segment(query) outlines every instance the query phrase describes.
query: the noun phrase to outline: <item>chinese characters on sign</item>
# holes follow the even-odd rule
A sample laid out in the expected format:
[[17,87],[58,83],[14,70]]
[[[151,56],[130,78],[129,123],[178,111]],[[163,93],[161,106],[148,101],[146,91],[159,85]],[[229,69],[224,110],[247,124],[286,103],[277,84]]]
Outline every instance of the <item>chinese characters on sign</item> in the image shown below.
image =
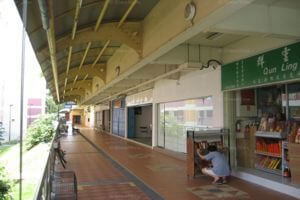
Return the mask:
[[278,82],[288,80],[293,80],[300,79],[300,42],[280,48],[251,57],[228,64],[222,66],[222,90],[227,90],[258,85]]

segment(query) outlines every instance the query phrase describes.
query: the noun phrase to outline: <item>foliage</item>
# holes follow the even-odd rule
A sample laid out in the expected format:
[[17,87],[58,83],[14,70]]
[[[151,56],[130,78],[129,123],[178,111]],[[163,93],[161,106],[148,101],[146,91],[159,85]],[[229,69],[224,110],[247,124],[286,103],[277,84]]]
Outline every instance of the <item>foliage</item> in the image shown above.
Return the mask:
[[16,144],[18,144],[18,141],[17,140],[13,140],[13,141],[8,142],[3,145],[0,146],[0,159],[2,155],[9,151],[10,151],[11,148]]
[[12,183],[11,182],[8,178],[7,175],[4,170],[5,170],[3,166],[2,168],[0,165],[0,200],[8,200],[12,199],[11,194],[11,187]]
[[5,132],[5,130],[3,126],[2,122],[0,122],[0,144],[1,146],[1,141],[3,141],[4,140],[3,135]]
[[46,113],[57,113],[58,111],[59,110],[63,108],[63,106],[64,105],[60,104],[57,105],[52,96],[48,95],[47,94],[46,101]]
[[54,128],[53,123],[52,123],[55,117],[55,115],[51,114],[48,114],[40,116],[36,121],[35,121],[32,123],[28,129],[28,134],[26,138],[26,147],[28,150],[35,146],[36,145],[42,142],[46,142],[44,143],[50,142],[53,136],[55,131]]

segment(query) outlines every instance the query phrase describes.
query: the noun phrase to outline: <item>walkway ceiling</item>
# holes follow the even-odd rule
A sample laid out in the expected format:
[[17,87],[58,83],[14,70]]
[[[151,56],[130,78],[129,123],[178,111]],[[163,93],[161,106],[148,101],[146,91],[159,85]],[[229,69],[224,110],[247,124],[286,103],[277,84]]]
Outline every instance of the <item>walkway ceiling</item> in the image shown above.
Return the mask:
[[[126,45],[140,53],[140,49],[141,22],[158,2],[158,0],[67,0],[55,0],[51,1],[45,0],[30,0],[28,6],[28,13],[27,32],[40,65],[47,82],[47,86],[58,102],[68,101],[70,96],[79,95],[71,90],[83,89],[85,85],[91,84],[91,81],[95,75],[100,78],[105,82],[106,65],[108,61],[122,45]],[[18,10],[22,17],[22,0],[15,0]],[[47,31],[43,26],[49,26]],[[46,19],[43,24],[42,17]],[[46,14],[41,17],[42,12]]]
[[[170,5],[168,1],[163,2],[158,0],[43,0],[31,0],[29,4],[27,31],[47,82],[48,87],[59,102],[74,101],[84,104],[93,104],[104,103],[116,97],[131,94],[148,89],[153,88],[155,81],[164,78],[178,80],[181,74],[188,70],[202,69],[202,65],[210,59],[222,60],[221,52],[229,46],[252,36],[276,38],[284,38],[290,40],[300,39],[300,29],[298,25],[300,0],[250,0],[244,1],[236,0],[218,1],[227,4],[216,12],[208,15],[207,19],[200,20],[192,26],[189,22],[177,21],[186,30],[175,36],[170,34],[170,38],[148,54],[144,54],[145,34],[142,23],[146,16],[154,9],[155,10],[160,6],[165,9],[169,9]],[[118,75],[114,74],[113,79],[106,80],[108,72],[107,64],[124,46],[128,47],[140,56],[137,62]],[[150,15],[155,23],[159,25],[153,28],[166,26],[167,31],[164,35],[171,33],[178,27],[171,21],[175,15],[183,17],[184,5],[181,1],[177,0],[178,7],[171,5],[179,10],[164,14],[158,13],[154,16]],[[49,20],[49,30],[44,30],[41,18],[41,11],[44,7],[37,2],[46,2],[46,13]],[[94,89],[93,81],[96,77],[104,83],[100,86],[96,84]],[[209,5],[203,0],[194,0],[205,7]],[[21,0],[15,1],[21,15]],[[167,29],[169,23],[171,24],[172,30]],[[158,30],[150,30],[151,34]],[[154,38],[153,42],[160,39]]]

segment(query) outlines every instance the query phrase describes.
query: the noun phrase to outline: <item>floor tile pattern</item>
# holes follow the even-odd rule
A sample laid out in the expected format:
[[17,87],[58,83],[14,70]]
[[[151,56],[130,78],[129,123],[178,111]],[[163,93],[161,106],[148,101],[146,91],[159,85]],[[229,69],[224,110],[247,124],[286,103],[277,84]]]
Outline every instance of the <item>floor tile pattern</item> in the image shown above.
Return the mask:
[[228,184],[220,187],[211,184],[212,180],[211,178],[203,176],[189,180],[186,175],[186,166],[185,161],[179,160],[148,148],[106,133],[96,133],[91,129],[82,127],[80,130],[81,134],[91,143],[96,147],[102,151],[108,156],[133,174],[165,199],[178,200],[215,199],[233,200],[244,199],[267,200],[265,199],[280,200],[291,200],[295,198],[265,188],[233,177],[231,177]]

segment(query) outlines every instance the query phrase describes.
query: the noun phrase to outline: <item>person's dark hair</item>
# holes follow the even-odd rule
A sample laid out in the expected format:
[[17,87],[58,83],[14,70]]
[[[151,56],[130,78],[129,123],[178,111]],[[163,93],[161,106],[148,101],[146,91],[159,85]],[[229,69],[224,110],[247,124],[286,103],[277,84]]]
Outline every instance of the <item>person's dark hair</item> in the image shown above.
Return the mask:
[[207,150],[210,152],[212,152],[217,151],[217,147],[215,145],[212,145],[208,146]]

